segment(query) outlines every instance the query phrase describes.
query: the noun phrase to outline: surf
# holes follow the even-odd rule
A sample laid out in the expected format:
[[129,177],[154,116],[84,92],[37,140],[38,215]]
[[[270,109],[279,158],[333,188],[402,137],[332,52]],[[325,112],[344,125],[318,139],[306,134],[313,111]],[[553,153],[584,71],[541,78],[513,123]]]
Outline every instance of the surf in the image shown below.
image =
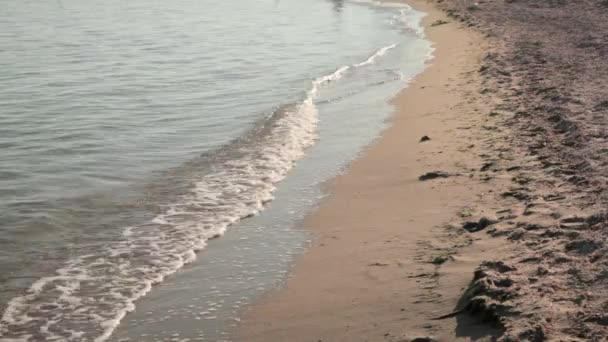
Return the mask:
[[107,340],[128,312],[135,310],[135,302],[147,294],[154,286],[196,259],[197,252],[205,248],[209,240],[220,237],[237,221],[259,214],[272,199],[276,184],[283,180],[298,161],[315,142],[319,112],[314,100],[326,88],[338,82],[358,68],[369,66],[397,46],[392,44],[377,50],[361,62],[338,67],[333,71],[314,79],[300,101],[279,107],[268,117],[260,121],[247,133],[217,150],[206,153],[196,160],[189,162],[191,168],[204,164],[210,171],[191,180],[193,187],[176,200],[161,206],[161,213],[143,224],[125,227],[120,240],[113,243],[91,248],[90,253],[78,256],[70,260],[53,275],[35,281],[25,295],[12,298],[0,320],[0,334],[8,338],[30,341],[61,339],[65,341],[90,340],[100,342]]

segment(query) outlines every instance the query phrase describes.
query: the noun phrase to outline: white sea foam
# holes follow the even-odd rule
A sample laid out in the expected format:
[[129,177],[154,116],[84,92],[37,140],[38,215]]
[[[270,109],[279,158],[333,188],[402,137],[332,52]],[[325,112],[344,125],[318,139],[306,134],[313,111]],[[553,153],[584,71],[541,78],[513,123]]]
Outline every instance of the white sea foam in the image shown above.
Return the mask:
[[376,7],[397,8],[399,8],[410,7],[410,6],[404,3],[386,1],[364,0],[350,0],[351,2],[366,5],[370,5]]
[[346,72],[352,67],[348,66],[340,66],[336,71],[332,73],[318,78],[313,81],[313,85],[311,89],[308,93],[308,98],[303,102],[312,101],[317,94],[320,87],[328,83],[341,79]]
[[410,6],[404,3],[369,0],[351,0],[351,2],[375,7],[395,8],[399,9],[399,13],[395,15],[391,18],[390,23],[407,31],[414,33],[419,36],[424,36],[424,30],[422,24],[422,20],[425,16],[425,13],[415,10]]
[[398,45],[394,44],[393,44],[386,46],[379,49],[365,61],[360,63],[354,64],[354,67],[360,67],[365,66],[371,64],[373,64],[376,59],[380,57],[385,55],[388,51],[396,47]]
[[40,279],[33,284],[25,295],[12,298],[0,320],[0,334],[4,341],[33,341],[48,340],[101,342],[107,340],[127,313],[135,309],[134,302],[149,292],[152,286],[196,259],[196,252],[206,247],[207,240],[223,235],[230,225],[242,219],[256,214],[264,208],[264,204],[273,199],[272,194],[276,183],[282,180],[295,163],[315,141],[318,112],[314,100],[322,88],[343,78],[350,70],[371,64],[397,45],[392,44],[378,50],[363,62],[338,68],[333,72],[313,80],[301,103],[278,110],[260,126],[240,142],[232,146],[230,157],[213,164],[212,171],[194,180],[192,189],[176,201],[163,207],[160,214],[143,224],[124,228],[122,239],[70,260],[52,276]]
[[403,30],[411,32],[421,37],[425,36],[424,35],[424,29],[422,23],[422,21],[425,15],[423,12],[416,11],[409,6],[405,4],[404,8],[400,9],[398,14],[394,16],[391,20],[391,24],[395,25],[403,29]]

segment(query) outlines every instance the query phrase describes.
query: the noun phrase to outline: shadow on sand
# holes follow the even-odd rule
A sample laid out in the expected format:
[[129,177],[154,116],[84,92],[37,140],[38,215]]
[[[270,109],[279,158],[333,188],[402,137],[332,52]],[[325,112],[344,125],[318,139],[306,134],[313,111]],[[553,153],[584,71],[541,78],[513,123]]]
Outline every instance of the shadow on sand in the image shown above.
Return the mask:
[[456,315],[456,322],[457,324],[455,332],[457,337],[467,337],[474,341],[478,340],[489,341],[495,341],[504,334],[505,330],[495,317],[490,317],[482,312],[476,312],[475,310],[471,310],[471,297],[475,286],[474,284],[475,280],[472,280],[467,289],[463,294],[456,305],[455,312],[460,312],[460,314]]
[[483,341],[490,341],[494,342],[498,340],[499,337],[503,335],[504,331],[500,326],[491,323],[485,322],[479,318],[472,316],[468,312],[464,312],[456,317],[457,326],[456,327],[455,333],[457,337],[467,337],[472,341],[483,339]]

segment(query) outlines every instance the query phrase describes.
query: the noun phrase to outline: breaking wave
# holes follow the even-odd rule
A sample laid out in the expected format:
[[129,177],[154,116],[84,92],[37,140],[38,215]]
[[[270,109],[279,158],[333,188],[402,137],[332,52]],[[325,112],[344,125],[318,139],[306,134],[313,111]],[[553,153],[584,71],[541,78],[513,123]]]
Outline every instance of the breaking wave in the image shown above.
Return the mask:
[[134,302],[150,291],[152,287],[196,258],[196,252],[205,248],[208,240],[223,235],[229,226],[240,220],[254,215],[263,210],[265,204],[273,199],[272,195],[276,183],[282,180],[295,163],[315,141],[318,115],[315,99],[323,87],[341,79],[353,69],[372,64],[397,45],[392,44],[378,50],[363,62],[338,68],[333,72],[313,80],[310,88],[299,102],[280,107],[243,136],[220,149],[204,155],[191,164],[204,164],[206,172],[195,176],[191,181],[192,187],[178,198],[160,207],[157,215],[145,223],[124,228],[122,236],[111,243],[89,247],[87,253],[73,258],[51,276],[38,279],[24,295],[11,299],[0,320],[0,335],[7,341],[35,341],[48,340],[101,342],[108,338],[126,314],[135,308]]

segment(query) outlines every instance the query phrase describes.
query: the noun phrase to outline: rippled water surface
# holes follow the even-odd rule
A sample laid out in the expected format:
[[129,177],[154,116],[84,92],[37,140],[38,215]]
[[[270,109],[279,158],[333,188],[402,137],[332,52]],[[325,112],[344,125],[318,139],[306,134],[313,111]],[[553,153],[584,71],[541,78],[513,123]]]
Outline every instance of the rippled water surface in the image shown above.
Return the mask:
[[[196,310],[186,301],[180,304],[190,319],[218,321],[190,333],[192,338],[217,340],[198,330],[221,332],[227,317],[235,318],[241,305],[282,277],[292,255],[301,249],[306,237],[294,230],[297,220],[320,198],[319,184],[334,175],[382,130],[390,109],[386,101],[424,67],[431,51],[418,26],[422,14],[402,6],[331,0],[249,0],[233,1],[189,0],[166,1],[148,0],[0,0],[0,247],[0,340],[19,339],[26,341],[104,341],[114,333],[128,339],[143,332],[118,327],[125,314],[133,326],[143,326],[168,320],[151,312],[146,322],[135,307],[160,307],[175,283],[184,289],[197,288],[198,298],[213,310]],[[179,335],[173,336],[139,337],[139,340],[169,340]],[[202,249],[198,264],[185,271],[181,267],[195,260]],[[225,301],[233,304],[224,313],[220,308]],[[206,249],[208,239],[222,240]],[[222,237],[230,226],[236,233]],[[138,302],[147,293],[149,300]]]

